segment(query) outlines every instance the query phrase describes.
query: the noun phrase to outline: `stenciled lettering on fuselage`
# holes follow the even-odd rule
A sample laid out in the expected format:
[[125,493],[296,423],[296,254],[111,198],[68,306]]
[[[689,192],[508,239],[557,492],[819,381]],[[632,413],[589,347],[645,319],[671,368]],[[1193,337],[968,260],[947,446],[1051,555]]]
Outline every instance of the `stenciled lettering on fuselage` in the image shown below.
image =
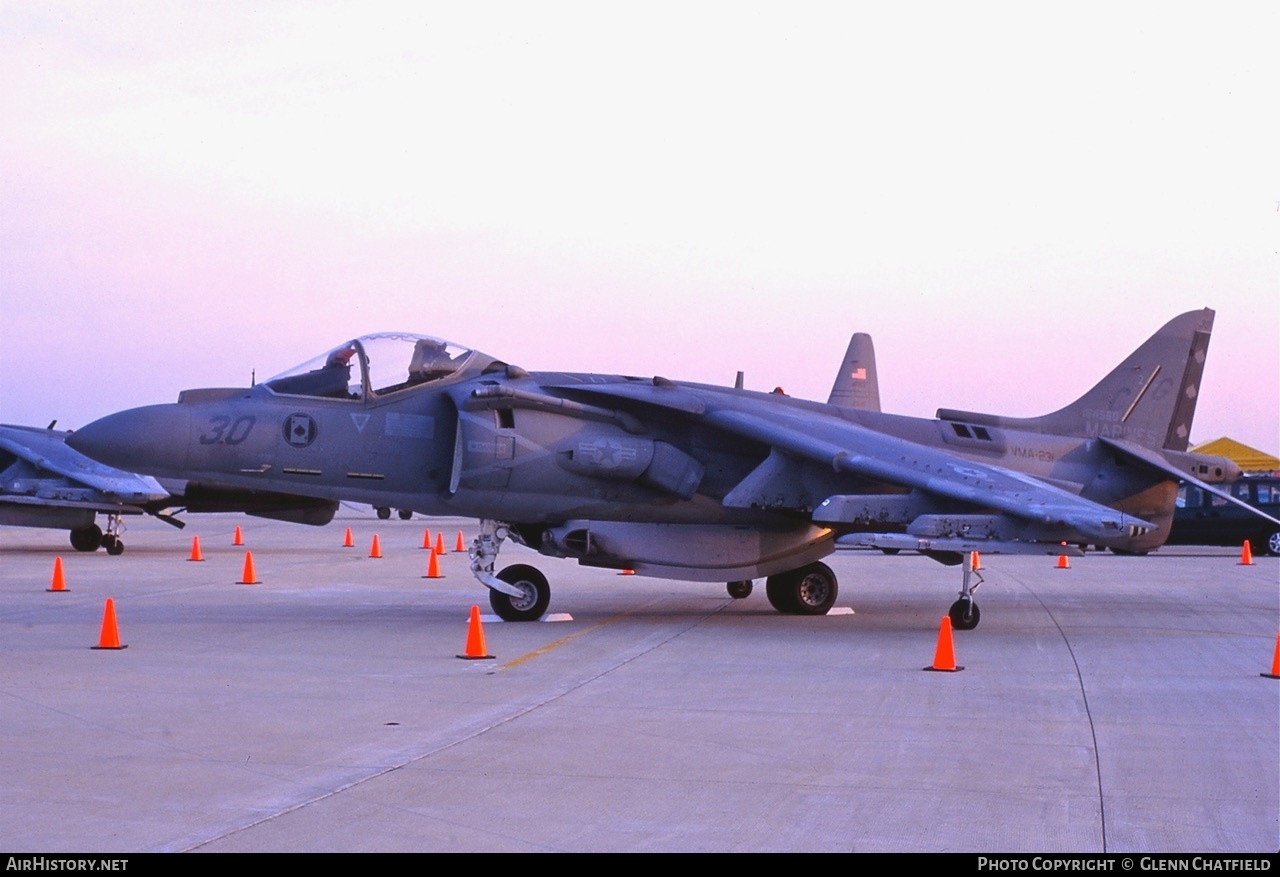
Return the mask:
[[1029,447],[1013,446],[1009,448],[1009,453],[1014,457],[1036,461],[1042,463],[1053,463],[1055,459],[1055,454],[1049,450]]
[[1084,414],[1084,428],[1085,436],[1091,438],[1099,437],[1128,440],[1149,446],[1158,446],[1163,437],[1157,434],[1155,430],[1141,426],[1126,424],[1120,412],[1103,409],[1085,409]]
[[387,436],[405,438],[430,438],[434,430],[434,417],[428,415],[406,414],[392,412],[386,415],[384,433]]

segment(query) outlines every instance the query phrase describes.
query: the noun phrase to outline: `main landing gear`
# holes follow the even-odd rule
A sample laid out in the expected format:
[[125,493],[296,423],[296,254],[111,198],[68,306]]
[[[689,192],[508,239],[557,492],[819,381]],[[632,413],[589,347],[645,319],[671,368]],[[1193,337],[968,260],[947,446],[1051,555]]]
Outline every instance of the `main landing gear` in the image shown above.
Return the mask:
[[[512,565],[495,574],[494,568],[501,543],[513,535],[511,526],[495,520],[480,520],[481,530],[470,546],[470,569],[477,579],[489,589],[490,604],[494,612],[506,622],[536,621],[546,612],[551,598],[547,578],[535,567],[525,564]],[[798,569],[771,576],[766,581],[766,593],[771,605],[781,613],[798,615],[825,615],[834,605],[838,592],[838,578],[828,566],[820,562],[814,562]],[[744,599],[753,592],[753,583],[750,579],[727,582],[727,593],[735,599]]]
[[766,594],[771,605],[777,610],[785,614],[814,615],[825,615],[834,604],[838,591],[838,581],[833,571],[822,562],[814,562],[799,569],[771,576],[766,580]]
[[[777,610],[785,614],[816,615],[826,614],[834,604],[838,591],[837,578],[830,568],[818,561],[802,568],[768,577],[766,581],[766,595],[771,605]],[[733,599],[746,599],[753,591],[753,582],[749,580],[727,582],[727,592]]]
[[105,533],[95,524],[71,530],[69,535],[70,543],[77,552],[94,552],[100,547],[104,547],[109,555],[118,556],[124,552],[124,544],[120,537],[122,530],[122,517],[118,514],[107,514],[107,529]]

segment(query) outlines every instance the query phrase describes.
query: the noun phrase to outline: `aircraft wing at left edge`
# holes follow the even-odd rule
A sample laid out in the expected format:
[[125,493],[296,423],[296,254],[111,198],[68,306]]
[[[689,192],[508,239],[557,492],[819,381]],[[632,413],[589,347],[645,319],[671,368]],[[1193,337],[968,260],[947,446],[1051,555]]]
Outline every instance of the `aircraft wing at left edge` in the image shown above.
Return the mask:
[[117,469],[98,462],[74,450],[66,444],[67,432],[8,425],[0,425],[0,448],[27,463],[37,471],[58,476],[104,494],[114,501],[136,504],[157,502],[168,498],[169,494],[154,478]]

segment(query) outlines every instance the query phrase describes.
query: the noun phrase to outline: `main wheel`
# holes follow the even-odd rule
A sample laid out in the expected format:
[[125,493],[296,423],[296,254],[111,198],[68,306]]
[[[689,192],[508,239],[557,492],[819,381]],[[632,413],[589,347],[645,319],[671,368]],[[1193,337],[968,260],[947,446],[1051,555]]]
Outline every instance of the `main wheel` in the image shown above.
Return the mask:
[[103,544],[103,532],[95,523],[86,527],[71,530],[69,535],[70,543],[75,550],[83,552],[94,552]]
[[798,613],[805,615],[825,615],[834,604],[838,593],[837,579],[833,571],[823,563],[815,562],[793,573],[797,577],[795,600]]
[[493,589],[489,593],[490,603],[495,613],[505,621],[536,621],[544,614],[549,604],[550,594],[548,580],[537,568],[528,565],[518,564],[505,568],[496,575],[499,579],[520,589],[523,596],[514,597]]
[[775,610],[785,614],[795,614],[797,610],[794,600],[794,586],[791,580],[795,573],[784,573],[768,577],[766,581],[766,597]]
[[750,580],[727,582],[727,591],[730,597],[737,599],[745,599],[753,592],[753,582]]
[[970,630],[976,628],[979,622],[980,616],[979,608],[974,601],[961,598],[954,602],[948,612],[953,628],[960,630]]
[[837,578],[830,568],[819,561],[797,570],[771,577],[767,580],[766,593],[773,608],[788,614],[825,615],[834,604],[838,593]]
[[377,517],[381,520],[388,520],[391,515],[391,509],[388,507],[377,507],[376,509]]
[[399,519],[404,520],[411,520],[413,515],[412,510],[404,509],[399,509],[397,512]]

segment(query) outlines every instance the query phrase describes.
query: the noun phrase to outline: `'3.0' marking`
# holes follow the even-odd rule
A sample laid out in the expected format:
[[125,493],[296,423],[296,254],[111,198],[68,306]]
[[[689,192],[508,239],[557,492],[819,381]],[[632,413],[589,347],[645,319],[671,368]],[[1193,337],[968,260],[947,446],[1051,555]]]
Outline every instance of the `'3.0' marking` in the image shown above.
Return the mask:
[[226,415],[220,415],[210,418],[208,431],[199,437],[199,442],[205,445],[222,444],[237,445],[245,441],[251,432],[256,421],[256,417],[248,415],[233,419]]

